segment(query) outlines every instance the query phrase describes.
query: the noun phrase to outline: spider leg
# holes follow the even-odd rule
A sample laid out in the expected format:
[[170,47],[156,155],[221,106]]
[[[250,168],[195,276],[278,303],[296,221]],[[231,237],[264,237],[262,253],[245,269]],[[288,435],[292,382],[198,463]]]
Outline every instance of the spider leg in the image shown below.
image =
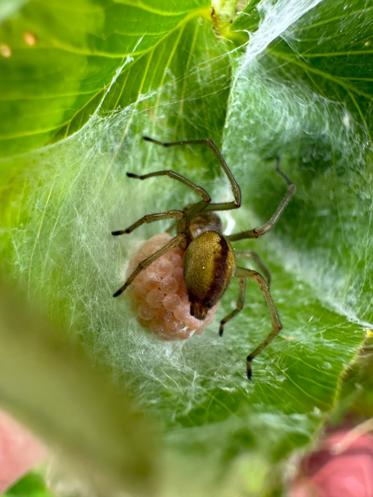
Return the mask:
[[222,336],[224,331],[224,327],[226,323],[235,317],[243,308],[245,302],[246,292],[246,277],[240,277],[239,280],[239,285],[240,285],[238,298],[236,308],[222,319],[220,322],[219,332],[219,336]]
[[145,136],[144,135],[144,140],[166,147],[176,146],[191,145],[199,144],[208,146],[210,148],[217,158],[230,183],[234,199],[233,201],[221,203],[213,203],[208,206],[207,210],[211,211],[220,210],[227,210],[239,208],[241,204],[241,191],[239,186],[231,171],[219,149],[213,140],[211,139],[182,140],[173,142],[164,142]]
[[145,269],[153,262],[164,254],[169,250],[175,247],[181,243],[184,239],[184,235],[180,234],[173,238],[165,245],[153,254],[142,261],[138,265],[133,271],[122,286],[113,294],[113,297],[116,297],[122,294],[128,287],[132,282],[138,275],[139,273]]
[[192,189],[207,203],[211,202],[211,198],[207,191],[202,187],[196,184],[184,176],[172,170],[161,170],[142,175],[138,175],[133,173],[127,172],[127,176],[131,178],[138,179],[142,180],[158,176],[167,176],[180,182],[184,184]]
[[171,210],[163,212],[145,215],[127,228],[123,230],[112,231],[112,236],[118,236],[124,234],[129,234],[143,224],[150,223],[160,220],[164,219],[173,218],[180,219],[184,216],[184,212],[180,210]]
[[248,238],[257,238],[267,233],[277,222],[281,216],[291,199],[294,195],[296,191],[296,186],[284,172],[280,168],[280,162],[278,157],[276,160],[276,171],[286,182],[288,186],[287,192],[281,200],[278,205],[275,211],[272,215],[269,220],[262,225],[253,229],[227,236],[230,241],[235,241]]
[[257,355],[266,347],[270,344],[270,343],[278,334],[282,328],[282,324],[276,307],[274,303],[268,286],[263,276],[256,271],[239,267],[236,269],[236,276],[243,278],[249,278],[253,280],[257,283],[265,298],[270,313],[272,324],[272,329],[262,342],[247,356],[247,376],[250,380],[252,376],[252,362]]
[[270,287],[271,281],[271,274],[269,270],[258,253],[254,251],[248,250],[235,250],[235,255],[241,257],[249,258],[252,259],[257,266],[260,271],[264,276],[267,282],[268,287]]

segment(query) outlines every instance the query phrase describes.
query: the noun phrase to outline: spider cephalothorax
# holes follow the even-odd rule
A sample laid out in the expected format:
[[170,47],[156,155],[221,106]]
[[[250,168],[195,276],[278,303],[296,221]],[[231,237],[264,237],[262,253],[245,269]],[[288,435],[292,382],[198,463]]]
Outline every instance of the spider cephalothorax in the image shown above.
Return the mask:
[[145,140],[166,147],[193,144],[207,145],[217,157],[230,183],[234,199],[230,202],[214,203],[206,190],[185,177],[171,170],[157,171],[143,175],[127,173],[129,177],[142,180],[157,176],[167,176],[181,182],[192,189],[201,197],[200,201],[190,205],[181,210],[174,210],[146,215],[126,229],[112,232],[113,235],[127,234],[143,224],[163,219],[176,219],[176,236],[154,253],[139,263],[122,286],[114,293],[114,297],[123,293],[141,271],[145,269],[158,258],[174,247],[181,247],[184,253],[184,279],[190,304],[190,314],[200,320],[205,319],[208,311],[221,299],[233,276],[239,278],[240,290],[236,308],[220,322],[219,334],[222,335],[226,323],[242,310],[244,304],[247,278],[256,281],[262,291],[270,311],[272,323],[272,329],[268,336],[246,357],[247,377],[251,379],[251,365],[253,360],[272,340],[283,327],[269,290],[270,274],[258,255],[251,251],[244,254],[254,259],[264,276],[260,272],[237,266],[231,242],[248,238],[257,238],[268,232],[276,223],[295,192],[295,186],[279,167],[279,162],[277,158],[276,169],[288,185],[287,193],[280,202],[271,218],[261,226],[235,234],[224,236],[219,216],[214,212],[239,208],[241,204],[241,192],[238,184],[219,150],[213,141],[208,139],[171,142],[162,142],[144,136]]

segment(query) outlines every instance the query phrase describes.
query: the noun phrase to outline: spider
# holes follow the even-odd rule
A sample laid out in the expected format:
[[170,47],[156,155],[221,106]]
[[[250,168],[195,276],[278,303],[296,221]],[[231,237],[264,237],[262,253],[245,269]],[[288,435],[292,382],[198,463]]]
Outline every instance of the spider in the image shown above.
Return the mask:
[[142,180],[158,176],[167,176],[191,188],[201,199],[181,210],[170,210],[158,213],[147,214],[125,229],[111,232],[115,236],[130,233],[143,224],[165,219],[175,219],[176,235],[160,249],[139,263],[124,283],[112,296],[116,297],[121,295],[138,275],[158,258],[174,247],[180,246],[184,253],[184,279],[190,303],[190,314],[202,321],[209,310],[220,300],[233,277],[237,277],[239,281],[239,292],[236,307],[220,321],[219,333],[222,337],[226,323],[236,316],[244,307],[246,291],[246,283],[248,279],[255,280],[264,296],[271,317],[272,329],[264,339],[246,358],[246,374],[248,379],[252,379],[252,363],[255,358],[278,334],[282,328],[282,323],[270,292],[270,274],[258,254],[252,251],[237,254],[251,257],[261,272],[238,266],[232,242],[249,238],[258,238],[266,234],[275,225],[296,191],[296,186],[280,168],[280,160],[276,158],[276,171],[287,183],[287,191],[268,221],[258,227],[230,235],[223,235],[221,220],[216,212],[237,209],[241,206],[241,190],[223,156],[214,141],[210,139],[183,140],[172,142],[164,142],[145,136],[144,140],[165,147],[192,145],[203,145],[209,147],[218,160],[229,181],[233,195],[233,201],[214,203],[207,191],[184,176],[172,170],[162,170],[140,175],[128,172],[127,177]]

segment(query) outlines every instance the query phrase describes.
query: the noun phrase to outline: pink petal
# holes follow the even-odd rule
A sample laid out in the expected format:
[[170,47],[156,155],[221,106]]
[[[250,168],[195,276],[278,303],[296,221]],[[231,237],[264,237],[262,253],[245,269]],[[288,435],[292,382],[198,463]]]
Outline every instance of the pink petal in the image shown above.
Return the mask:
[[305,457],[301,464],[299,475],[291,485],[289,493],[289,497],[373,497],[373,436],[369,434],[359,436],[352,440],[340,453],[335,453],[339,445],[345,441],[349,431],[338,431],[327,436],[321,444],[319,450],[312,453]]
[[46,449],[38,440],[4,412],[0,410],[0,493],[2,493],[17,480],[39,462],[46,456]]

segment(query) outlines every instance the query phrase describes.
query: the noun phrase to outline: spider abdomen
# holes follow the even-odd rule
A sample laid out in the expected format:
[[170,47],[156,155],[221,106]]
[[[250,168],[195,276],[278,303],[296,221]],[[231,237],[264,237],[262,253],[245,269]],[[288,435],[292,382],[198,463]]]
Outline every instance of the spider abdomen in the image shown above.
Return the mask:
[[233,274],[235,265],[235,260],[233,250],[225,237],[216,231],[208,231],[202,233],[190,242],[186,250],[184,258],[184,278],[191,306],[191,314],[198,319],[204,319],[209,309],[215,305],[221,297],[226,289]]

